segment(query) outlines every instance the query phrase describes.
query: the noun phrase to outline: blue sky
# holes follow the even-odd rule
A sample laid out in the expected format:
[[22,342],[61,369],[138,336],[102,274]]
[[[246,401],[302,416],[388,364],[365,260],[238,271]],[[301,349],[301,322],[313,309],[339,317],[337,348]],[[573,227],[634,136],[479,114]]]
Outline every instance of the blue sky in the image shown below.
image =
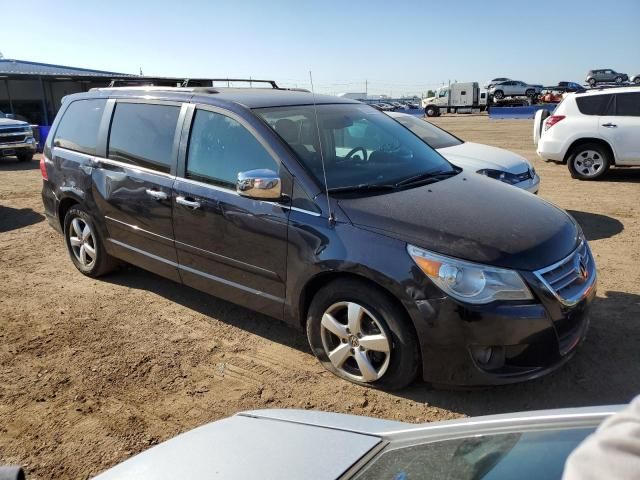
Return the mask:
[[3,3],[0,48],[5,57],[131,73],[143,70],[144,74],[186,77],[235,77],[272,78],[288,86],[308,87],[308,72],[312,69],[317,91],[327,93],[364,91],[366,79],[369,93],[418,94],[449,80],[481,82],[500,75],[535,83],[553,84],[560,80],[583,81],[589,68],[608,67],[631,74],[640,73],[640,0],[522,1],[368,1],[352,0],[312,2],[280,0],[260,1],[121,1],[22,0]]

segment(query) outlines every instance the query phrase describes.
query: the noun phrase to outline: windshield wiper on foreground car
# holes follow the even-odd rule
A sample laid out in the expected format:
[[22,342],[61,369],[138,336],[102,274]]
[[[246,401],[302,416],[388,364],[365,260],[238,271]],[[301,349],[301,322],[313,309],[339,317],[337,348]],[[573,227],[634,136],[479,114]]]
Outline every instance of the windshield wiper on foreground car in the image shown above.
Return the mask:
[[358,185],[345,186],[329,188],[328,191],[330,193],[343,193],[360,192],[383,191],[397,190],[397,185],[393,184],[360,184]]
[[396,187],[406,186],[412,184],[425,182],[430,180],[437,181],[442,180],[449,177],[457,175],[461,170],[455,170],[444,171],[428,172],[415,175],[406,178],[395,183]]

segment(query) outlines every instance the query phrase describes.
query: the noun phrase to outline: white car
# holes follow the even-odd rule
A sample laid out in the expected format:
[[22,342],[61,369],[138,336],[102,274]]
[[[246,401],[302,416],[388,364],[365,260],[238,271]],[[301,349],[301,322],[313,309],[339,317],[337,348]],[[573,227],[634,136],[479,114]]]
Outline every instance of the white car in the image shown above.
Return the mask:
[[541,111],[537,111],[534,123],[534,140],[537,144],[537,153],[541,158],[567,163],[572,176],[582,180],[593,180],[602,177],[611,166],[640,166],[640,87],[623,87],[614,89],[596,90],[568,95],[558,106],[550,117]]
[[472,171],[496,179],[523,189],[532,193],[537,193],[539,189],[540,179],[531,163],[523,157],[507,150],[491,146],[464,141],[444,130],[420,118],[413,115],[394,112],[384,112],[406,127],[455,165],[468,171]]

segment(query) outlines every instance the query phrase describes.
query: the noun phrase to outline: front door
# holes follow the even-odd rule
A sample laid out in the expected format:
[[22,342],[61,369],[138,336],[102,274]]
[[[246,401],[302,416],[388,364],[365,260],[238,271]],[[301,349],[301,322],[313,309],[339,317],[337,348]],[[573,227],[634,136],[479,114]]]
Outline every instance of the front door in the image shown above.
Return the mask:
[[93,196],[100,211],[104,217],[108,232],[108,248],[113,249],[120,258],[177,281],[181,281],[178,273],[172,221],[172,190],[175,177],[179,139],[179,122],[181,106],[168,103],[153,104],[125,101],[118,101],[115,105],[110,129],[106,159],[98,159],[92,173],[93,183]]
[[180,273],[184,283],[212,294],[276,317],[281,317],[285,293],[287,242],[288,204],[248,199],[236,193],[237,173],[257,169],[268,169],[279,173],[283,180],[283,188],[290,188],[291,182],[286,171],[264,143],[260,141],[254,129],[237,115],[214,107],[195,108],[191,125],[184,166],[174,185],[173,202],[173,220]]

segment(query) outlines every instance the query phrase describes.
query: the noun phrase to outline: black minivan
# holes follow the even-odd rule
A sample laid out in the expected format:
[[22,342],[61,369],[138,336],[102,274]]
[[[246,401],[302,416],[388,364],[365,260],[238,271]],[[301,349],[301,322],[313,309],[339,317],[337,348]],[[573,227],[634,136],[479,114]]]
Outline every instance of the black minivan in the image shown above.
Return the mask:
[[455,167],[399,123],[368,105],[342,98],[281,89],[185,88],[140,87],[99,89],[66,97],[49,135],[41,162],[44,205],[50,224],[63,234],[72,261],[81,273],[95,278],[126,262],[305,329],[313,352],[328,370],[352,382],[390,389],[405,387],[418,375],[435,384],[482,385],[514,382],[541,376],[567,361],[587,331],[586,309],[596,293],[596,270],[593,257],[579,226],[566,212],[529,193]]

